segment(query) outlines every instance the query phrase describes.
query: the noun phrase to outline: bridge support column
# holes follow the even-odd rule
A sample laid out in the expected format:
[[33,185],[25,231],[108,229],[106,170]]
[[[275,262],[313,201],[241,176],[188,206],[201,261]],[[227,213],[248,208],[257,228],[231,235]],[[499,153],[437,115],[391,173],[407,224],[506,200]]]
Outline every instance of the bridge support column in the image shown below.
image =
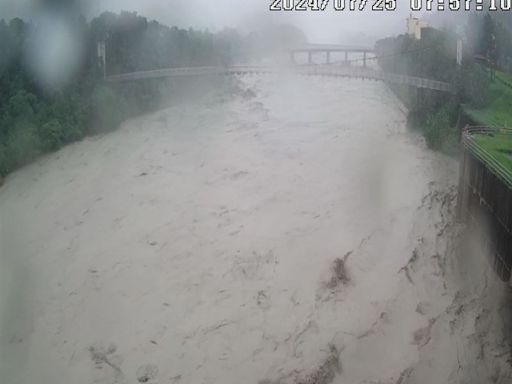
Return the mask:
[[365,50],[363,53],[363,67],[365,67],[366,69],[367,64],[366,60],[367,56],[366,58],[367,54]]
[[313,64],[313,62],[312,55],[313,55],[312,51],[308,51],[308,64],[311,64],[309,65]]
[[103,78],[106,78],[106,42],[104,41],[98,41],[97,44],[97,48],[98,62],[103,75]]
[[416,105],[419,106],[423,105],[424,101],[424,89],[422,88],[416,87]]
[[348,51],[343,52],[345,53],[345,62],[348,63]]
[[326,64],[330,64],[331,60],[331,53],[332,52],[328,51],[326,53]]

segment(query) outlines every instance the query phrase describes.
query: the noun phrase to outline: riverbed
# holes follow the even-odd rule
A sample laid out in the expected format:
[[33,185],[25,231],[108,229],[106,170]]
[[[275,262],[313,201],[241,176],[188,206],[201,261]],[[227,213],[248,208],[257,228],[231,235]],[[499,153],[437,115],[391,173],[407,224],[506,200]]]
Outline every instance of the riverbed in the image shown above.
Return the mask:
[[406,111],[384,84],[360,80],[262,76],[243,76],[232,91],[209,90],[200,96],[191,94],[152,114],[129,120],[116,132],[83,140],[43,158],[9,176],[0,191],[1,280],[0,347],[2,382],[31,384],[89,383],[312,383],[458,383],[458,374],[473,363],[471,353],[462,353],[456,341],[465,339],[472,325],[459,324],[449,329],[459,307],[469,300],[448,277],[450,248],[457,233],[453,223],[458,162],[427,149],[421,136],[406,129]]

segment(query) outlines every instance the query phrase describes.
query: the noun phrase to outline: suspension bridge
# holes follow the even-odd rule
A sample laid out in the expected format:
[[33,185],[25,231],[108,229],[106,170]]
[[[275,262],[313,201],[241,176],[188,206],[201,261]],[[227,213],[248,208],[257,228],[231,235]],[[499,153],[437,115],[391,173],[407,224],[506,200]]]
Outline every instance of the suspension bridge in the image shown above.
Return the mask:
[[381,81],[388,83],[401,84],[412,86],[418,88],[428,89],[445,92],[453,92],[453,88],[450,83],[419,77],[395,74],[365,67],[357,66],[351,66],[347,67],[338,65],[312,65],[290,66],[283,67],[275,66],[239,66],[215,67],[198,67],[170,68],[133,72],[107,76],[105,81],[112,82],[123,82],[150,79],[152,79],[189,76],[194,77],[200,76],[223,75],[264,74],[296,75],[311,76],[317,76],[339,78],[354,78]]
[[[353,78],[380,81],[388,83],[407,85],[421,89],[427,89],[444,92],[454,92],[453,86],[449,83],[426,78],[397,74],[367,67],[367,61],[379,59],[375,56],[369,57],[375,51],[370,47],[320,44],[307,44],[302,46],[291,48],[288,52],[290,56],[290,64],[285,66],[243,65],[221,66],[206,66],[156,69],[117,74],[107,76],[105,71],[105,79],[109,82],[125,82],[149,79],[160,79],[187,76],[191,77],[221,75],[268,74],[315,76],[338,78]],[[297,55],[306,54],[307,63],[302,65],[297,64]],[[344,60],[339,62],[332,62],[332,55],[344,53]],[[325,58],[325,62],[321,64],[315,64],[313,57],[320,54]],[[103,47],[100,59],[105,70],[106,62],[105,51]],[[349,61],[349,54],[363,56]],[[362,62],[362,65],[351,65],[356,62]]]

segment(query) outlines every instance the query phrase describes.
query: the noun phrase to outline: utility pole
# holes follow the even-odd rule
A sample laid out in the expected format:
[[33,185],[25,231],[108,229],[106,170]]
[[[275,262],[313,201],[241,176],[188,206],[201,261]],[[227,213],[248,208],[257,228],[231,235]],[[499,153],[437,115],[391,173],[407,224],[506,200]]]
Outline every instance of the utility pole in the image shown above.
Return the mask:
[[456,62],[458,69],[460,69],[462,65],[463,57],[463,38],[464,30],[462,26],[461,25],[457,25],[455,29],[456,39],[457,37],[456,48]]
[[102,71],[103,77],[105,80],[106,76],[106,44],[104,40],[97,42],[97,47],[98,63]]
[[295,57],[295,51],[291,50],[289,54],[290,54],[290,63],[291,65],[295,65],[296,64]]
[[489,56],[490,62],[490,68],[491,80],[495,80],[495,75],[497,64],[497,56],[496,43],[496,39],[494,33],[491,33],[491,44]]
[[459,37],[458,36],[457,43],[457,47],[456,58],[457,66],[460,68],[462,64],[462,60],[463,44],[462,39]]

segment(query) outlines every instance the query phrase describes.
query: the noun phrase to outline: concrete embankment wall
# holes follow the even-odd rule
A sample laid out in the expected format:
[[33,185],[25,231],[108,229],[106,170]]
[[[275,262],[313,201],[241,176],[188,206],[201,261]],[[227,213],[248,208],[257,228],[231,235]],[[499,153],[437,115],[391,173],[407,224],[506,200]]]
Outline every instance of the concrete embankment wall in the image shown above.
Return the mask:
[[489,255],[491,265],[502,281],[510,281],[512,264],[512,189],[489,169],[485,164],[474,156],[470,150],[465,149],[462,157],[459,187],[458,216],[460,220],[466,222],[470,231],[480,238],[480,243],[483,249],[483,253]]

